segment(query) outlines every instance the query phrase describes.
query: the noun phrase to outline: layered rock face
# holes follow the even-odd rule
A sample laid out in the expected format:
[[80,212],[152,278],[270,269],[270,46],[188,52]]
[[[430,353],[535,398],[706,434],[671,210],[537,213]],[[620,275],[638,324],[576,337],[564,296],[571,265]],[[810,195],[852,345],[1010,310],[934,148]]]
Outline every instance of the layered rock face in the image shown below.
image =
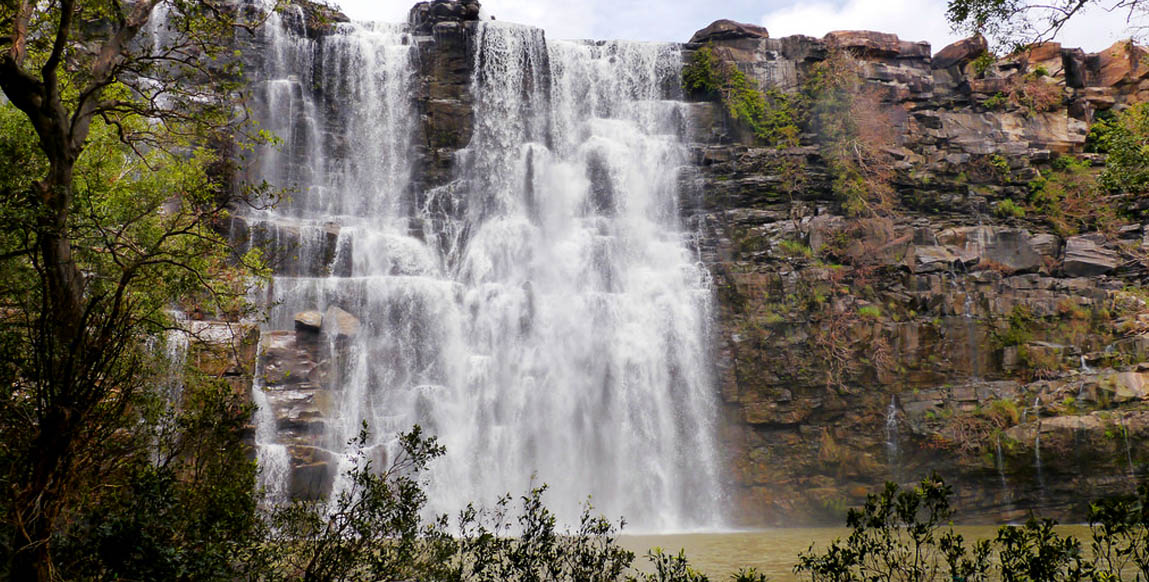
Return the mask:
[[[732,515],[748,526],[832,521],[887,479],[911,481],[935,469],[956,485],[961,518],[970,521],[1014,520],[1034,508],[1054,517],[1080,517],[1084,499],[1127,489],[1149,464],[1149,367],[1140,366],[1149,351],[1142,256],[1149,233],[1138,223],[1101,233],[1068,232],[1037,215],[1018,216],[1000,211],[1005,200],[1025,203],[1032,181],[1051,174],[1061,155],[1072,155],[1099,169],[1104,158],[1083,152],[1089,127],[1098,114],[1149,98],[1142,50],[1124,43],[1094,55],[1049,44],[993,64],[981,60],[985,39],[971,38],[932,54],[930,46],[875,32],[838,32],[821,39],[800,36],[775,39],[760,27],[719,20],[682,47],[684,60],[706,45],[760,88],[796,93],[817,64],[837,53],[851,54],[892,136],[890,180],[896,200],[890,211],[871,217],[852,216],[833,192],[833,173],[821,155],[820,135],[803,135],[797,148],[766,147],[717,102],[676,105],[689,138],[689,165],[680,169],[678,211],[695,236],[700,259],[712,276],[715,311],[711,351],[723,407],[720,429]],[[365,305],[336,313],[324,307],[338,295],[315,278],[355,278],[354,245],[365,239],[322,214],[354,214],[357,209],[315,207],[288,217],[248,217],[235,225],[236,238],[270,248],[280,280],[273,294],[289,290],[298,300],[264,330],[256,377],[266,422],[262,440],[288,496],[307,497],[328,494],[336,472],[329,418],[341,414],[334,398],[341,381],[331,362],[341,359],[361,327],[383,318],[406,323],[404,309]],[[454,182],[474,154],[465,150],[477,131],[474,79],[478,3],[437,1],[417,4],[407,28],[386,30],[388,50],[408,50],[412,148],[402,151],[411,168],[397,184],[403,209],[417,208],[420,219],[386,225],[396,236],[449,245],[443,226],[469,212]],[[282,72],[282,103],[298,103],[301,90],[314,92],[328,135],[300,125],[275,129],[284,138],[322,142],[333,160],[365,146],[338,136],[344,108],[323,85],[343,80],[294,78]],[[332,18],[308,9],[286,15],[286,30],[315,44],[347,42]],[[550,84],[551,65],[542,58],[518,97],[528,103]],[[314,160],[279,159],[290,180],[313,179]],[[421,265],[396,262],[388,276],[422,275]],[[388,362],[401,356],[399,344],[379,357]]]
[[[1051,43],[997,62],[980,60],[986,41],[973,37],[931,55],[929,45],[874,32],[836,32],[823,37],[766,38],[760,34],[710,35],[704,29],[690,48],[708,47],[763,88],[794,92],[804,85],[816,63],[844,50],[864,77],[862,92],[878,96],[874,113],[893,129],[886,150],[894,164],[890,177],[896,199],[890,211],[864,219],[843,210],[816,135],[803,135],[801,148],[761,147],[714,102],[695,105],[697,221],[717,285],[721,330],[718,341],[732,477],[747,524],[787,524],[796,518],[831,521],[885,480],[912,481],[936,470],[957,486],[959,516],[968,521],[1014,520],[1035,509],[1054,517],[1080,519],[1089,497],[1128,490],[1149,463],[1149,413],[1143,383],[1149,337],[1145,336],[1145,228],[1136,222],[1103,234],[1057,229],[1045,216],[997,210],[1030,199],[1033,181],[1054,175],[1067,153],[1098,171],[1104,157],[1083,153],[1089,126],[1099,114],[1149,97],[1144,51],[1125,42],[1092,56]],[[797,165],[801,184],[779,169]],[[1023,95],[1047,95],[1038,104]]]

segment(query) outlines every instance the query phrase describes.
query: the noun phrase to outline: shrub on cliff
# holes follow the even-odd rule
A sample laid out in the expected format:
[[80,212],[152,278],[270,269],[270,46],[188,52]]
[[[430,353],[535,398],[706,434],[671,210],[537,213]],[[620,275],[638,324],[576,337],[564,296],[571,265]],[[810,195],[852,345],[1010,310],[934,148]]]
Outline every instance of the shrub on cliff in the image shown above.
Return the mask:
[[711,46],[704,46],[696,51],[682,70],[682,85],[688,96],[695,98],[719,100],[732,120],[745,124],[759,140],[766,144],[778,147],[792,147],[798,145],[802,115],[802,108],[797,97],[785,94],[775,89],[759,90],[734,63],[722,60]]
[[1132,197],[1139,196],[1149,191],[1149,103],[1138,103],[1112,117],[1100,119],[1091,129],[1088,145],[1095,151],[1107,154],[1106,166],[1100,177],[1100,183],[1110,192]]
[[809,106],[809,127],[817,138],[822,156],[832,177],[832,190],[849,216],[872,216],[888,212],[894,204],[894,191],[891,185],[893,174],[893,161],[887,150],[895,144],[895,124],[881,98],[874,89],[867,86],[859,74],[858,63],[846,52],[832,51],[826,59],[814,65],[803,88],[805,99]]

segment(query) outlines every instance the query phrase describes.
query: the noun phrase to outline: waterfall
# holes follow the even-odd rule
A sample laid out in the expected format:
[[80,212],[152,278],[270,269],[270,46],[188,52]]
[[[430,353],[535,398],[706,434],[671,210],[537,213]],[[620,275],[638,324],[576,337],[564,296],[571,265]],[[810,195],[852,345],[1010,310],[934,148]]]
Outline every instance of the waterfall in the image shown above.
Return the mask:
[[1004,459],[1001,442],[1001,436],[999,432],[996,436],[995,443],[996,450],[995,463],[1000,479],[1003,492],[1009,493],[1008,484],[1005,469]]
[[1038,491],[1041,499],[1044,501],[1045,491],[1046,488],[1041,455],[1041,441],[1040,437],[1041,429],[1041,423],[1038,421],[1035,433],[1034,446],[1035,464],[1034,464],[1039,487]]
[[1130,479],[1136,484],[1136,471],[1132,455],[1132,450],[1129,435],[1129,431],[1125,422],[1125,417],[1123,414],[1119,419],[1125,446],[1126,457]]
[[664,86],[677,83],[681,56],[675,47],[657,44],[548,42],[539,29],[499,23],[482,23],[474,36],[475,134],[462,153],[461,187],[452,191],[467,207],[452,258],[455,279],[462,287],[462,343],[466,351],[466,376],[425,411],[448,448],[460,455],[430,491],[439,508],[457,507],[472,499],[490,502],[503,492],[525,490],[532,475],[551,485],[556,512],[569,521],[586,495],[606,514],[623,516],[641,528],[661,530],[719,524],[718,457],[712,422],[717,414],[706,350],[711,292],[708,274],[688,250],[677,207],[677,173],[686,163],[682,104],[668,99]]
[[891,395],[891,401],[887,408],[885,425],[886,431],[886,438],[887,460],[892,472],[897,476],[899,448],[899,439],[897,417],[897,410],[896,397]]
[[[713,425],[718,412],[707,348],[711,322],[711,283],[679,221],[677,174],[687,163],[684,104],[674,100],[682,58],[676,46],[659,44],[552,42],[539,29],[492,22],[477,25],[473,37],[474,132],[470,144],[459,152],[455,182],[430,192],[416,192],[414,139],[419,127],[414,98],[417,51],[403,26],[349,24],[316,41],[293,36],[274,15],[267,24],[262,112],[264,125],[282,139],[282,148],[261,152],[256,174],[274,183],[298,186],[290,201],[246,216],[253,243],[292,249],[270,287],[268,331],[291,329],[296,312],[342,310],[358,319],[358,333],[327,337],[329,400],[322,446],[339,460],[338,473],[350,467],[345,444],[367,422],[374,459],[395,454],[394,434],[418,423],[447,446],[447,458],[434,465],[428,485],[429,507],[435,513],[453,513],[472,501],[484,505],[543,481],[551,486],[548,503],[562,521],[573,523],[588,494],[599,512],[625,518],[640,529],[663,531],[721,525],[720,456]],[[270,411],[282,397],[256,383],[263,486],[284,492],[286,448]]]

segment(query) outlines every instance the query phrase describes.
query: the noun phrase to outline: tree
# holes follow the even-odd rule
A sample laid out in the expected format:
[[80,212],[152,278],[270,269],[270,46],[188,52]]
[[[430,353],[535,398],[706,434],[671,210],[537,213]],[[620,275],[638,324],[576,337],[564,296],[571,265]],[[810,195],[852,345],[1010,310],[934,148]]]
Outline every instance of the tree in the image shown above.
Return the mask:
[[949,0],[947,8],[947,18],[955,29],[972,34],[980,32],[1005,45],[1017,48],[1054,39],[1070,19],[1090,9],[1126,13],[1126,21],[1135,35],[1145,30],[1143,19],[1149,6],[1144,0],[1053,0],[1045,2],[1035,2],[1031,0]]
[[0,349],[5,360],[0,397],[0,430],[7,448],[2,460],[4,539],[12,579],[54,580],[53,536],[67,511],[78,504],[84,485],[127,470],[123,461],[144,444],[133,434],[147,414],[147,400],[164,368],[154,339],[174,325],[168,311],[179,301],[198,297],[224,316],[238,317],[252,268],[258,269],[258,256],[232,257],[226,240],[215,229],[238,199],[251,199],[262,189],[233,189],[228,144],[242,144],[253,138],[243,114],[239,62],[229,51],[236,30],[252,26],[251,16],[225,0],[62,0],[53,3],[22,0],[0,4],[0,88],[8,102],[0,104],[0,121],[7,174],[0,179],[0,294]]

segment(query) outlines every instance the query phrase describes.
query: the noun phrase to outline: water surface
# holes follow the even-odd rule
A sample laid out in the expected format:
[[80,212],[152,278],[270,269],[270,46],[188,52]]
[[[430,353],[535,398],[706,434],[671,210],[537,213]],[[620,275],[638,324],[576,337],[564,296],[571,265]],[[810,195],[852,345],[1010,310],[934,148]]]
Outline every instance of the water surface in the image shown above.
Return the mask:
[[[636,565],[643,569],[648,565],[645,555],[649,548],[660,547],[667,553],[677,554],[679,549],[684,549],[691,565],[715,582],[726,580],[741,568],[754,567],[774,582],[789,582],[804,579],[794,574],[793,569],[799,554],[808,550],[812,543],[819,552],[836,539],[847,537],[851,530],[841,527],[818,528],[785,528],[727,533],[679,534],[667,535],[628,535],[620,537],[620,544],[636,554]],[[963,535],[968,546],[975,540],[994,538],[998,526],[956,526],[954,530]],[[1087,550],[1089,530],[1086,526],[1065,526],[1057,528],[1060,534],[1076,536]]]

